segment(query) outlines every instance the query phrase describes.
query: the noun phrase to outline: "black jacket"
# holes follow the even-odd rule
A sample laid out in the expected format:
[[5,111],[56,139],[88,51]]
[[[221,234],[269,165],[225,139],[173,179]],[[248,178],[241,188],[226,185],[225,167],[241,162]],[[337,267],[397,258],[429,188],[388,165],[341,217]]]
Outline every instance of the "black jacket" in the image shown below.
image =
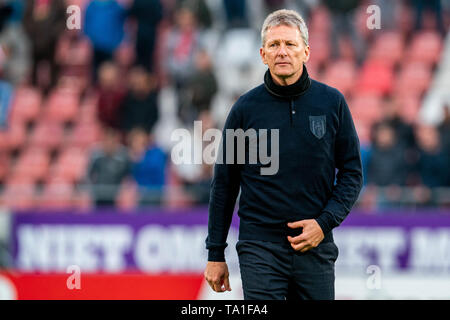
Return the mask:
[[151,132],[159,117],[158,102],[158,95],[156,91],[152,91],[141,98],[131,92],[129,92],[125,97],[120,111],[121,119],[121,127],[127,132],[133,129],[138,128],[144,129],[147,132]]
[[[349,109],[342,94],[335,89],[309,78],[305,67],[302,75],[297,83],[284,87],[276,85],[267,71],[265,78],[265,83],[245,94],[233,106],[226,121],[222,138],[222,154],[226,160],[226,139],[225,130],[242,128],[245,132],[252,127],[261,137],[261,129],[279,129],[279,169],[275,175],[261,175],[260,169],[271,165],[253,164],[246,159],[245,164],[228,164],[225,160],[221,165],[218,160],[215,165],[210,197],[208,236],[206,240],[209,261],[224,261],[224,250],[236,200],[241,188],[238,214],[240,218],[239,240],[248,239],[281,242],[287,241],[287,235],[298,235],[301,231],[293,231],[287,227],[286,223],[306,219],[316,219],[325,234],[324,241],[332,241],[332,230],[343,221],[356,201],[362,186],[362,169],[358,139]],[[269,155],[272,148],[271,133],[267,133]],[[246,150],[248,153],[248,140]]]

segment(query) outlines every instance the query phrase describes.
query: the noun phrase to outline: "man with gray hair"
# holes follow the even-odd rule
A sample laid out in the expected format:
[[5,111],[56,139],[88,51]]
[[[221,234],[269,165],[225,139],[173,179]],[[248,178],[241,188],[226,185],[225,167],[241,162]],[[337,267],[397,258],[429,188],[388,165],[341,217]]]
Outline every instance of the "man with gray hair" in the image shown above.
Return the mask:
[[[208,235],[205,246],[209,251],[207,264],[204,275],[211,288],[218,293],[231,289],[224,251],[237,197],[241,189],[238,214],[240,218],[239,240],[236,244],[245,299],[295,299],[334,299],[334,265],[338,255],[338,249],[334,242],[332,230],[345,219],[357,199],[362,186],[362,173],[359,141],[348,106],[342,94],[337,90],[310,78],[305,65],[310,56],[307,27],[299,13],[288,10],[280,10],[268,15],[262,29],[262,45],[260,52],[263,63],[269,66],[264,78],[264,83],[245,94],[234,104],[227,118],[222,137],[222,149],[226,154],[226,130],[266,129],[279,131],[278,161],[280,169],[272,175],[262,175],[259,169],[265,165],[261,161],[256,164],[216,163],[210,196]],[[265,141],[263,145],[268,146],[274,141]],[[250,148],[245,148],[243,152],[248,153]]]

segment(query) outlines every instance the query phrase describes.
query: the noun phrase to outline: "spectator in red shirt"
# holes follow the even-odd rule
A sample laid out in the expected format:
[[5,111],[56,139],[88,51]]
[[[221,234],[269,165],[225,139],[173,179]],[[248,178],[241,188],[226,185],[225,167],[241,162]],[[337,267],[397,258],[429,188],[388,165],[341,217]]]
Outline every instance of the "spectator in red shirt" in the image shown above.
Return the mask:
[[99,97],[97,107],[97,113],[99,121],[106,127],[118,129],[120,128],[119,117],[119,110],[126,93],[121,84],[120,79],[118,66],[112,62],[106,62],[100,67],[99,74]]

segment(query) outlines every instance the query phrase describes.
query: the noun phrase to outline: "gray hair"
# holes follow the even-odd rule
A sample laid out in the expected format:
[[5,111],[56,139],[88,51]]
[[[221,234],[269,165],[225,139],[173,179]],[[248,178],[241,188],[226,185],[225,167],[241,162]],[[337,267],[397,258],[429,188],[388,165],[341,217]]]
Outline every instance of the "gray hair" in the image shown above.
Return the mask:
[[305,45],[307,46],[309,42],[309,38],[308,31],[306,24],[300,14],[293,10],[281,9],[283,10],[278,10],[270,14],[264,21],[261,33],[262,45],[264,46],[266,41],[267,31],[272,27],[283,25],[297,27],[300,32]]

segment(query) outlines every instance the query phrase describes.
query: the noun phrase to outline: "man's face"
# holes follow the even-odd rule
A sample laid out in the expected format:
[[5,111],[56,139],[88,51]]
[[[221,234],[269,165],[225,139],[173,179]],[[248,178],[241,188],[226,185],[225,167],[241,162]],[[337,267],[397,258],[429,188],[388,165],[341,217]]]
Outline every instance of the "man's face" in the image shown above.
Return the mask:
[[304,63],[308,61],[309,57],[309,46],[305,46],[299,30],[295,27],[282,25],[273,27],[268,30],[265,44],[260,50],[260,52],[263,63],[267,64],[275,81],[284,84],[292,84],[297,80],[302,72]]

